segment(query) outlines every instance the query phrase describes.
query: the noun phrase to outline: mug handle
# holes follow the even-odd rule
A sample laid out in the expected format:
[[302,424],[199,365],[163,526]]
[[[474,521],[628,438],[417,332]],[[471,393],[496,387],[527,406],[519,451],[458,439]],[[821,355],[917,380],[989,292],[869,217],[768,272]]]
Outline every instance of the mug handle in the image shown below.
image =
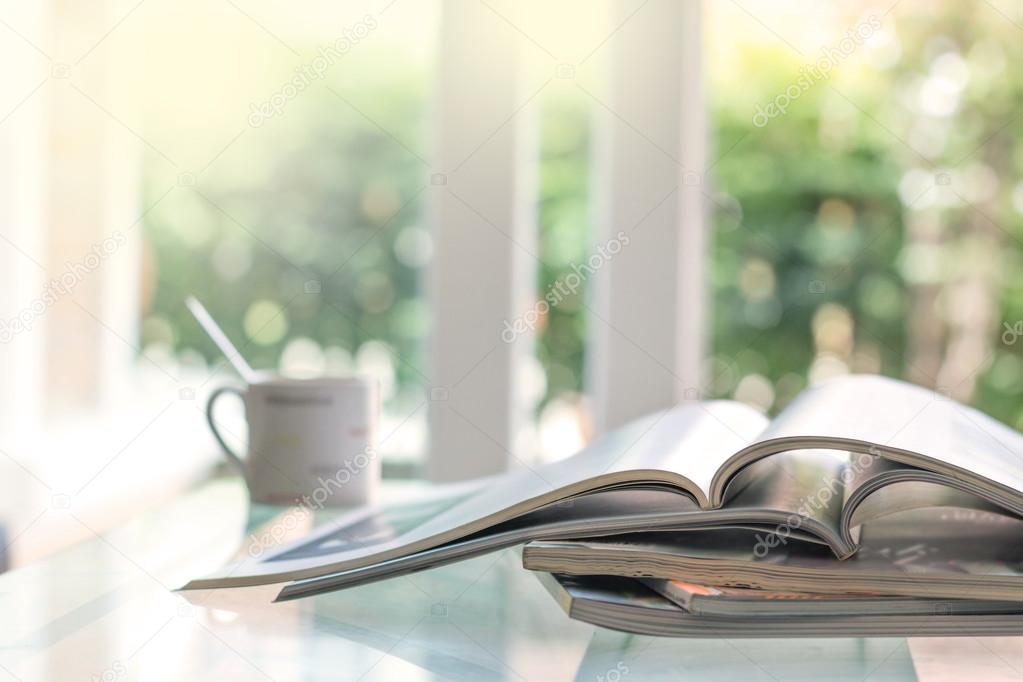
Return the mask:
[[245,465],[243,459],[230,448],[218,430],[213,415],[214,404],[219,397],[228,393],[235,394],[244,401],[244,393],[235,387],[227,386],[215,389],[210,395],[206,405],[206,418],[212,434],[224,452],[229,462],[236,467],[246,480],[248,479]]

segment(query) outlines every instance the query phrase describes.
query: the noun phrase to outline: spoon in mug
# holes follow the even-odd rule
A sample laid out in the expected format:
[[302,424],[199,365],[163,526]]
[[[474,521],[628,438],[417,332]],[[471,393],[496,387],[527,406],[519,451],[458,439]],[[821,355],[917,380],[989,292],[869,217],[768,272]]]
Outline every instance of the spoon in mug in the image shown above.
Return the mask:
[[256,381],[256,373],[234,346],[200,301],[193,296],[189,296],[186,300],[186,305],[196,320],[220,350],[235,369],[248,384]]

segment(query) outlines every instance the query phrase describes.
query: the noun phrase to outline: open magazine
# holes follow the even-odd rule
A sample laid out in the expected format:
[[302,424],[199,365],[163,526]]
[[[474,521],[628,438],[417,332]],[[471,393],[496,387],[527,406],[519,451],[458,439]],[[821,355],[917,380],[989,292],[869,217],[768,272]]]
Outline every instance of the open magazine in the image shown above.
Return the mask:
[[1023,516],[1023,435],[978,412],[929,390],[877,376],[848,376],[808,389],[772,420],[743,404],[729,401],[691,402],[645,418],[604,436],[566,460],[437,490],[430,497],[404,505],[356,511],[296,542],[266,552],[189,583],[185,589],[228,587],[294,581],[280,596],[292,598],[402,574],[527,541],[604,537],[639,532],[745,528],[763,533],[765,538],[791,537],[823,543],[840,559],[855,554],[861,527],[872,520],[915,508],[953,506]]

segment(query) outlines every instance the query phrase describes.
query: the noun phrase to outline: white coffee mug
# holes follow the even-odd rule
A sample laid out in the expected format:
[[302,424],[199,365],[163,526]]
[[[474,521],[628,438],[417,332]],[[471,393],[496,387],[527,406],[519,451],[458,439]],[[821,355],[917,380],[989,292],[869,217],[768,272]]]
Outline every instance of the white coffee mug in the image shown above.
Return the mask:
[[[316,508],[374,503],[379,485],[381,464],[376,449],[378,414],[378,387],[375,381],[362,378],[333,378],[295,379],[266,375],[242,390],[232,387],[217,388],[208,399],[206,413],[209,427],[231,463],[237,467],[245,479],[253,502],[272,504],[301,504]],[[243,399],[248,430],[248,452],[244,457],[233,451],[223,438],[213,415],[214,403],[225,393],[235,393]]]

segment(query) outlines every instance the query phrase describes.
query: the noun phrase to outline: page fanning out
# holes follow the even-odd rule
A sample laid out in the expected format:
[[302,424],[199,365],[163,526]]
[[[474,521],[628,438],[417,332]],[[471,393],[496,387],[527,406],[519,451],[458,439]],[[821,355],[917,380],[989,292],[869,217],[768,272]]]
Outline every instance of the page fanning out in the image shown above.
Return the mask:
[[530,499],[588,479],[607,474],[625,474],[636,471],[667,471],[684,476],[706,493],[716,468],[734,453],[750,443],[767,424],[767,419],[753,409],[739,403],[716,401],[682,406],[645,418],[600,438],[575,455],[560,461],[518,470],[502,476],[499,485],[490,485],[458,505],[433,518],[399,541],[406,542],[442,533],[474,519],[484,518]]
[[[600,438],[575,455],[554,463],[525,467],[492,478],[474,492],[453,499],[435,515],[422,519],[399,535],[381,534],[369,538],[337,537],[338,524],[329,524],[305,539],[225,570],[221,573],[193,583],[204,587],[267,582],[271,578],[287,579],[360,566],[413,551],[419,551],[480,530],[564,497],[568,491],[585,492],[600,484],[658,481],[684,475],[700,491],[706,491],[717,467],[731,455],[750,443],[766,425],[768,420],[753,409],[738,403],[718,401],[683,405],[633,422]],[[656,472],[671,472],[659,478]]]
[[[804,450],[786,452],[763,458],[744,467],[731,481],[726,492],[726,508],[747,507],[751,509],[779,511],[800,517],[829,530],[833,538],[840,535],[840,521],[845,494],[846,472],[849,467],[849,455],[843,452],[823,450]],[[794,521],[787,530],[797,530],[804,521]]]
[[970,407],[962,405],[937,392],[883,377],[854,375],[831,380],[804,393],[778,416],[762,435],[760,439],[823,437],[859,441],[922,455],[939,463],[968,472],[1023,494],[1023,435]]
[[711,482],[719,467],[735,453],[755,441],[768,426],[770,420],[755,409],[741,403],[729,401],[712,401],[703,403],[691,403],[655,416],[643,430],[632,435],[632,442],[610,466],[609,470],[660,469],[676,473],[692,481],[705,495],[709,494]]

